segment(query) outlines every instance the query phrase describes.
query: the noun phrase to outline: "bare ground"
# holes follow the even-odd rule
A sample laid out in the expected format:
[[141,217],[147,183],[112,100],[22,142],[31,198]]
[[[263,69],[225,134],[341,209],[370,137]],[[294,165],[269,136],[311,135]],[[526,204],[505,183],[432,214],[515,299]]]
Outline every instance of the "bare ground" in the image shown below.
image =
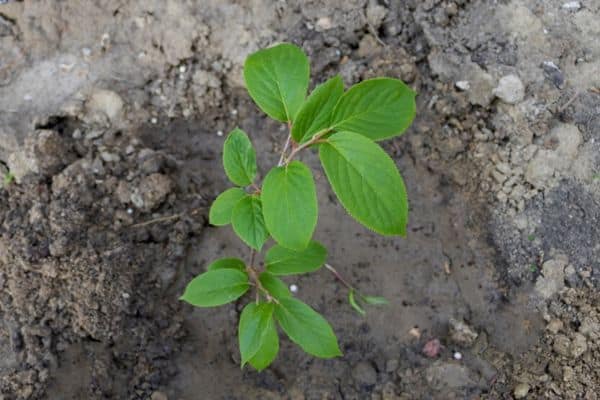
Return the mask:
[[[108,0],[94,4],[9,2],[0,6],[0,171],[10,171],[17,179],[0,190],[0,391],[4,399],[254,399],[335,399],[594,398],[600,390],[598,341],[600,336],[597,291],[600,250],[600,48],[598,44],[600,5],[597,1],[364,1],[175,1],[121,2]],[[377,237],[345,216],[318,167],[314,153],[303,159],[316,169],[321,215],[316,235],[330,250],[330,262],[365,292],[386,296],[392,303],[361,318],[346,304],[346,292],[324,270],[295,281],[301,298],[326,315],[340,339],[344,357],[327,361],[312,359],[285,340],[275,364],[262,374],[239,369],[235,335],[239,306],[228,306],[213,310],[195,310],[176,301],[186,282],[211,260],[222,255],[245,255],[246,251],[229,230],[210,227],[205,220],[211,200],[228,185],[219,162],[224,133],[238,125],[248,132],[259,151],[259,167],[264,174],[275,161],[286,132],[259,112],[244,92],[240,72],[245,55],[259,48],[284,39],[302,46],[310,57],[314,84],[340,72],[347,85],[380,74],[402,78],[418,91],[418,117],[408,133],[384,144],[404,175],[412,207],[407,239]],[[436,357],[425,356],[423,347],[439,339],[442,348]]]

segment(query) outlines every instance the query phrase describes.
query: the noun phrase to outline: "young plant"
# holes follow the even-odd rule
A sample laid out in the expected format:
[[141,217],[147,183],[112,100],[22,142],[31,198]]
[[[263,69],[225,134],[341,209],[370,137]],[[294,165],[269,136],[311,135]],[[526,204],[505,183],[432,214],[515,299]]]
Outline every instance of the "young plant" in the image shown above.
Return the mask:
[[[233,129],[224,142],[223,163],[226,174],[235,187],[226,190],[216,198],[209,212],[210,223],[217,226],[232,225],[234,231],[250,249],[248,261],[227,257],[215,261],[189,283],[181,299],[197,307],[210,307],[229,303],[241,297],[252,288],[256,296],[244,308],[240,316],[238,335],[242,368],[247,362],[259,371],[265,368],[275,359],[279,349],[278,325],[294,343],[310,354],[322,358],[331,358],[341,355],[336,336],[327,321],[311,307],[294,297],[280,277],[314,272],[324,265],[349,289],[349,303],[359,313],[364,314],[363,305],[385,304],[385,298],[361,295],[327,263],[327,249],[312,238],[318,220],[318,206],[314,180],[311,170],[297,158],[302,151],[312,148],[318,150],[321,163],[334,192],[348,213],[367,228],[383,235],[405,235],[408,215],[408,206],[405,186],[394,162],[376,142],[399,135],[407,129],[415,115],[415,93],[400,80],[388,78],[370,79],[357,84],[345,91],[341,77],[335,76],[318,86],[306,97],[309,81],[309,62],[302,50],[292,44],[282,44],[250,54],[244,65],[244,79],[250,95],[260,109],[273,119],[287,124],[289,131],[278,164],[271,169],[260,183],[257,178],[256,154],[247,134],[239,128]],[[277,242],[265,252],[263,270],[257,262],[257,257],[270,237]]]

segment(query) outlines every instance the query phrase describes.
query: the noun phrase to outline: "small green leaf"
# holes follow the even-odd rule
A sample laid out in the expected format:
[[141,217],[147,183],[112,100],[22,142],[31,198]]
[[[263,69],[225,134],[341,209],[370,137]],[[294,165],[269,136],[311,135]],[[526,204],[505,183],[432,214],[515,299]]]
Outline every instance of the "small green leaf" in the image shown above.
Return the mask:
[[245,263],[241,260],[237,258],[224,258],[216,260],[207,266],[207,271],[222,269],[235,269],[240,271],[245,272],[246,267]]
[[229,179],[235,184],[239,186],[246,186],[251,184],[256,176],[257,168],[255,151],[246,133],[237,127],[228,136],[224,143],[223,156],[223,163],[225,171]]
[[265,303],[257,304],[251,301],[243,310],[240,317],[238,331],[239,345],[241,356],[241,361],[242,367],[252,358],[254,357],[263,344],[270,325],[272,325],[272,316],[274,308],[272,303]]
[[386,305],[390,303],[383,297],[377,296],[361,296],[361,298],[366,304],[371,305],[377,306],[378,305]]
[[351,216],[368,228],[383,235],[405,235],[408,216],[408,204],[405,186],[393,160],[375,143],[367,138],[358,134],[350,132],[339,132],[328,138],[326,143],[320,145],[320,158],[326,174],[331,185],[339,200]]
[[274,275],[288,275],[306,273],[315,271],[323,265],[327,257],[327,252],[326,248],[316,241],[311,241],[307,247],[303,250],[297,251],[285,248],[279,245],[274,246],[268,250],[265,259],[267,271]]
[[411,125],[416,113],[415,92],[400,80],[388,78],[375,78],[358,83],[343,94],[334,109],[332,117],[332,127],[339,131],[348,131],[360,134],[374,140],[381,140],[401,134]]
[[301,49],[291,44],[285,43],[273,47],[257,51],[247,58],[244,65],[244,78],[249,94],[262,111],[274,119],[284,122],[293,121],[305,98],[308,87],[310,68],[308,59]]
[[348,299],[350,304],[354,310],[358,312],[361,316],[367,315],[365,311],[359,304],[356,300],[355,297],[355,292],[352,288],[349,292]]
[[239,188],[230,188],[219,195],[212,204],[209,213],[209,223],[216,226],[222,226],[231,223],[232,211],[236,204],[247,195],[243,189]]
[[279,350],[279,338],[275,322],[273,318],[271,318],[265,332],[264,341],[254,356],[247,362],[260,372],[272,363],[276,357]]
[[180,299],[198,307],[209,307],[221,305],[228,303],[242,296],[249,289],[248,275],[238,270],[232,269],[217,269],[219,270],[209,271],[198,276],[189,283]]
[[285,166],[273,168],[264,179],[261,197],[263,204],[264,219],[269,232],[278,243],[285,247],[297,250],[303,250],[308,245],[317,223],[318,209],[315,185],[311,171],[301,161],[294,161]]
[[304,303],[292,297],[278,299],[279,303],[275,307],[275,318],[291,340],[297,344],[306,352],[315,356],[323,358],[331,358],[342,355],[338,345],[337,339],[329,323],[318,313]]
[[261,200],[256,196],[248,196],[239,201],[233,211],[232,218],[232,226],[237,235],[250,247],[259,252],[269,236],[263,216]]
[[291,132],[292,136],[297,143],[301,143],[307,141],[316,133],[326,128],[330,127],[332,112],[337,102],[344,92],[344,85],[342,80],[339,76],[335,76],[324,83],[316,87],[310,95],[298,113]]
[[270,293],[270,295],[278,299],[286,297],[291,297],[292,295],[287,286],[283,281],[272,274],[267,272],[263,272],[259,277],[259,279],[264,288]]

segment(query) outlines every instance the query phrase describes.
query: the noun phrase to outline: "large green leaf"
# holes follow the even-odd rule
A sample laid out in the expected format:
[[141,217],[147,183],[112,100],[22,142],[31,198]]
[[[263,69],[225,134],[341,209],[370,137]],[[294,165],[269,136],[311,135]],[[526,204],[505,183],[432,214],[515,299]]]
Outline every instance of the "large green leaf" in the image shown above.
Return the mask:
[[232,211],[239,201],[247,195],[243,189],[239,188],[230,188],[219,195],[212,204],[209,213],[209,223],[216,226],[222,226],[231,223]]
[[331,115],[335,105],[344,92],[344,85],[342,80],[339,76],[335,76],[324,83],[316,87],[310,95],[298,113],[291,131],[292,136],[297,143],[301,143],[307,141],[316,133],[329,127],[331,122]]
[[339,131],[349,131],[358,133],[374,140],[381,140],[401,134],[409,127],[415,116],[416,110],[415,99],[416,93],[400,80],[388,78],[375,78],[358,83],[344,93],[335,107],[332,117],[332,127]]
[[246,268],[245,263],[241,260],[237,258],[222,258],[212,262],[212,263],[207,266],[207,271],[210,271],[220,269],[236,269],[244,272]]
[[312,272],[320,268],[326,260],[327,256],[327,250],[319,243],[315,241],[311,241],[305,249],[300,251],[293,250],[276,245],[269,249],[265,256],[266,270],[273,275],[288,275]]
[[271,274],[267,272],[263,272],[259,277],[259,280],[263,286],[269,293],[269,294],[277,299],[284,297],[291,297],[292,295],[287,286],[282,280]]
[[265,332],[264,339],[262,344],[254,356],[248,361],[257,371],[261,371],[272,363],[276,356],[279,350],[279,338],[275,322],[273,318],[271,318]]
[[261,197],[263,204],[264,219],[269,232],[280,245],[292,249],[301,250],[307,247],[317,223],[318,209],[315,185],[311,171],[301,161],[294,161],[285,166],[273,168],[264,179]]
[[245,306],[241,314],[239,322],[238,331],[239,345],[241,356],[241,361],[242,367],[251,359],[254,357],[263,344],[269,328],[273,321],[272,316],[274,308],[273,303],[264,303],[258,304],[251,302]]
[[184,293],[180,299],[198,307],[209,307],[216,306],[228,303],[242,296],[250,287],[247,274],[235,269],[218,269],[201,274],[194,278],[187,286]]
[[328,138],[326,143],[320,145],[320,158],[326,174],[331,185],[338,198],[349,214],[362,224],[376,232],[385,235],[405,235],[408,216],[408,205],[406,192],[404,184],[394,162],[377,144],[365,137],[351,132],[339,132]]
[[228,136],[224,143],[223,156],[223,163],[225,171],[229,179],[235,184],[239,186],[246,186],[251,184],[256,176],[257,168],[255,151],[246,133],[237,127]]
[[252,195],[240,200],[233,210],[232,219],[232,226],[237,235],[250,247],[259,252],[269,236],[263,216],[261,200],[256,196]]
[[284,122],[293,121],[305,98],[308,87],[310,68],[308,59],[301,49],[291,44],[285,43],[276,46],[258,51],[247,57],[244,66],[244,77],[249,94],[255,102],[266,114],[275,119]]
[[275,318],[291,340],[297,344],[306,352],[315,356],[323,358],[330,358],[338,356],[342,354],[339,348],[336,336],[328,322],[318,313],[304,303],[292,297],[278,299],[279,303],[275,307]]

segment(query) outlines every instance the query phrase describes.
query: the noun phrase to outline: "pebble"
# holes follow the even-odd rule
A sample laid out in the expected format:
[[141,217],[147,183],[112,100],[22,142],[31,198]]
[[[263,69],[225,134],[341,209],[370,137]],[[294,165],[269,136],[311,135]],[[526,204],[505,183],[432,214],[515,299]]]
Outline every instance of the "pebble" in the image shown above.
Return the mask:
[[529,385],[525,383],[521,383],[515,386],[513,393],[515,398],[517,399],[521,399],[526,397],[530,389]]
[[557,335],[554,340],[553,346],[553,350],[558,354],[564,356],[569,356],[569,352],[571,344],[571,343],[568,337],[564,335]]
[[318,30],[320,31],[332,29],[333,25],[330,17],[322,17],[317,20],[317,21],[315,25]]
[[453,358],[456,360],[461,360],[463,358],[462,353],[458,352],[456,352],[453,354]]
[[455,82],[455,87],[460,90],[463,91],[468,91],[470,88],[471,87],[469,81],[463,80],[464,81],[459,81]]
[[493,94],[501,100],[506,103],[510,104],[514,104],[518,103],[523,100],[525,93],[525,89],[523,84],[519,77],[515,75],[511,74],[503,77],[500,80],[497,87],[493,90]]
[[581,7],[581,3],[578,1],[571,1],[567,2],[562,5],[562,9],[564,9],[570,11],[578,11]]
[[570,353],[573,358],[577,358],[584,354],[587,351],[588,347],[586,339],[584,335],[580,333],[575,333],[573,340],[571,344],[571,349]]
[[297,293],[298,291],[298,286],[294,284],[291,284],[289,288],[292,293]]
[[554,62],[550,61],[544,61],[542,64],[542,68],[546,77],[559,89],[564,87],[565,78],[563,73],[560,69]]
[[88,110],[93,111],[101,112],[106,115],[111,122],[115,122],[122,114],[124,103],[121,97],[116,92],[102,89],[96,89],[91,95],[87,103]]
[[472,328],[463,321],[452,318],[449,319],[450,329],[450,339],[455,343],[461,346],[468,347],[472,346],[479,335]]

